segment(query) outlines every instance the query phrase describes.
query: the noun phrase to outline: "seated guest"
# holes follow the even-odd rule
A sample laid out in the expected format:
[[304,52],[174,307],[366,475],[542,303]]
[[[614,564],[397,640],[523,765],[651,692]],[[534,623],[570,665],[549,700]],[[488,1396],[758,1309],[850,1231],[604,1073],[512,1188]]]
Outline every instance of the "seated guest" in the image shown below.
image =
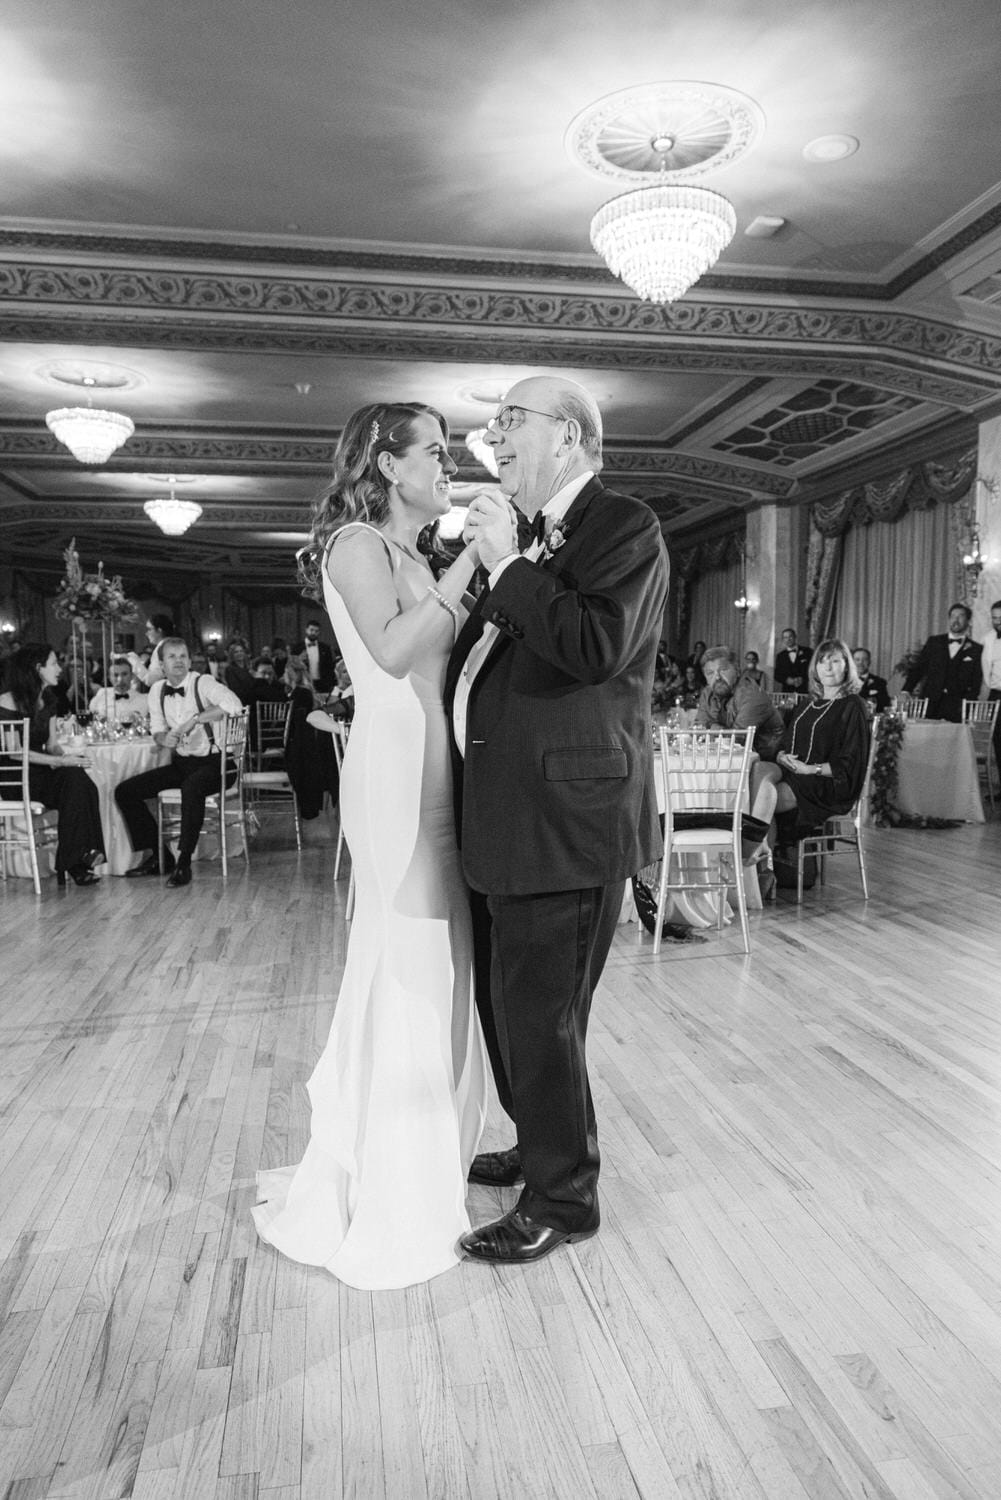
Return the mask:
[[[726,729],[755,729],[754,747],[759,758],[752,768],[749,784],[750,817],[744,820],[745,843],[744,855],[747,860],[755,858],[769,830],[775,800],[772,782],[765,778],[760,768],[774,758],[785,729],[783,716],[766,693],[745,673],[740,672],[736,654],[725,647],[712,647],[702,655],[702,669],[707,684],[700,697],[694,720],[694,726]],[[765,791],[759,799],[758,792],[763,783]]]
[[871,654],[866,648],[855,648],[852,654],[857,668],[860,680],[859,695],[863,701],[870,704],[875,715],[883,712],[890,706],[890,697],[885,679],[871,672]]
[[750,650],[745,653],[743,674],[755,683],[758,687],[767,692],[767,679],[759,664],[760,660],[759,655],[756,651]]
[[686,659],[685,666],[691,665],[701,672],[701,663],[703,655],[706,649],[706,642],[698,639],[694,644],[692,651]]
[[865,777],[870,741],[869,716],[859,696],[859,675],[847,646],[840,639],[828,639],[816,648],[808,668],[809,702],[791,712],[774,765],[765,767],[762,774],[773,785],[780,843],[791,843],[831,817],[849,812],[859,796]]
[[90,711],[98,717],[113,722],[131,721],[136,713],[144,714],[146,710],[146,696],[140,692],[134,679],[131,665],[126,657],[113,659],[109,669],[111,685],[98,691],[90,701]]
[[354,711],[354,691],[349,673],[342,657],[337,655],[335,662],[335,686],[327,698],[325,707],[336,718],[352,719]]
[[29,784],[31,798],[58,812],[58,839],[56,851],[57,884],[64,886],[67,872],[79,887],[98,882],[92,866],[104,862],[105,854],[97,787],[87,774],[90,756],[62,749],[55,736],[56,703],[54,690],[62,670],[55,652],[47,645],[26,644],[13,653],[5,664],[5,691],[0,694],[0,718],[7,722],[29,719]]
[[227,659],[223,669],[223,682],[239,699],[244,706],[250,705],[255,701],[256,693],[254,678],[248,664],[249,653],[243,639],[235,636],[227,645]]
[[785,728],[784,718],[770,698],[746,672],[741,673],[736,654],[727,648],[719,646],[706,650],[702,658],[702,669],[707,683],[700,696],[694,722],[695,726],[734,729],[756,728],[754,747],[762,759],[774,759]]
[[686,709],[692,709],[697,707],[705,684],[701,669],[689,662],[684,669],[684,675],[680,690],[681,706]]
[[[224,717],[242,712],[242,702],[231,690],[207,674],[200,676],[191,670],[188,646],[179,638],[169,638],[163,642],[162,659],[166,677],[149,691],[148,706],[153,737],[158,745],[171,751],[171,762],[121,782],[115,789],[115,800],[122,814],[134,851],[149,851],[142,864],[126,873],[130,876],[160,875],[157,823],[146,804],[162,790],[176,787],[181,789],[181,827],[177,861],[167,850],[166,867],[170,887],[186,886],[191,880],[191,861],[204,820],[206,798],[219,790],[221,777],[220,750],[222,731],[217,728]],[[233,766],[227,785],[236,777]],[[213,725],[211,735],[205,726]]]
[[798,646],[796,631],[789,626],[782,631],[783,649],[777,653],[774,665],[774,683],[776,691],[802,694],[808,691],[808,674],[810,662],[810,654],[807,648]]
[[255,700],[261,702],[284,702],[287,696],[284,685],[278,681],[274,666],[270,658],[258,657],[253,664],[253,676],[255,684]]
[[284,638],[275,636],[270,643],[270,652],[277,679],[282,680],[290,653],[288,642]]
[[139,683],[149,688],[155,681],[162,680],[164,676],[162,657],[163,644],[166,639],[175,636],[175,628],[173,620],[165,614],[152,614],[147,622],[146,633],[149,644],[149,654],[141,657],[134,652],[126,653],[134,674]]
[[908,697],[919,688],[919,696],[928,697],[927,718],[962,722],[962,700],[979,698],[981,682],[981,646],[968,638],[972,611],[962,602],[950,606],[948,634],[932,635],[926,641],[904,681],[902,695]]

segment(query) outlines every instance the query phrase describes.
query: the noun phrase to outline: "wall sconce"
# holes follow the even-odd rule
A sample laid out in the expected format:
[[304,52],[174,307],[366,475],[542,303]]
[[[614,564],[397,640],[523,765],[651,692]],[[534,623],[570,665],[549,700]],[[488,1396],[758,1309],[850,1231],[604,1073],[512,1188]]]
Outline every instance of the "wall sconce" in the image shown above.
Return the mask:
[[745,591],[742,590],[740,594],[734,601],[734,606],[737,610],[746,615],[751,606]]
[[9,618],[5,617],[0,620],[0,632],[8,642],[17,634],[17,627],[14,621]]
[[982,552],[978,527],[975,521],[971,525],[967,540],[966,549],[962,556],[962,564],[967,577],[967,583],[974,595],[977,593],[980,576],[986,564],[986,560]]

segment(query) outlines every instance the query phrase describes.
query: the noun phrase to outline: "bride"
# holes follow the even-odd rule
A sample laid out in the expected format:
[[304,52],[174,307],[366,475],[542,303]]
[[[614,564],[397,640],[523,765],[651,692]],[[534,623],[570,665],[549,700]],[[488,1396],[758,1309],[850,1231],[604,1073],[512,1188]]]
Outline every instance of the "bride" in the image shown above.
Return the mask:
[[341,808],[357,886],[343,978],[326,1046],[307,1085],[312,1109],[311,1138],[300,1165],[260,1173],[255,1221],[260,1236],[296,1261],[323,1266],[344,1282],[363,1289],[399,1288],[434,1277],[459,1261],[458,1239],[469,1227],[465,1206],[466,1178],[484,1121],[487,1070],[471,994],[472,944],[467,895],[455,842],[449,753],[442,690],[445,666],[463,611],[461,600],[478,561],[475,545],[468,546],[437,581],[415,545],[420,531],[451,508],[446,422],[435,410],[415,402],[364,406],[349,418],[335,453],[333,481],[317,505],[305,573],[321,577],[327,610],[355,690],[355,714],[342,769]]

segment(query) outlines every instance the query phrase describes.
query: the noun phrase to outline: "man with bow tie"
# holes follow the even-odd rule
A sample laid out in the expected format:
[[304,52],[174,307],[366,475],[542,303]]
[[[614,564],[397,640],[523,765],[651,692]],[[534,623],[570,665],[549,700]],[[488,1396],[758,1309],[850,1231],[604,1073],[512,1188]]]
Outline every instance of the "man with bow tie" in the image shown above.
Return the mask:
[[[984,690],[989,701],[1001,701],[1001,600],[997,600],[990,606],[991,628],[983,638],[981,664]],[[1001,709],[999,709],[992,740],[997,768],[1001,774]]]
[[174,636],[164,640],[161,653],[165,676],[151,687],[148,700],[151,729],[156,745],[171,752],[171,762],[123,781],[115,789],[115,799],[127,827],[134,851],[149,851],[142,863],[128,872],[129,877],[160,875],[157,824],[146,803],[164,789],[181,788],[181,829],[176,863],[168,849],[166,856],[167,885],[175,889],[191,882],[191,861],[203,823],[207,797],[219,790],[221,778],[220,754],[221,732],[216,739],[217,728],[225,716],[242,713],[242,705],[235,693],[209,675],[192,672],[186,642]]
[[135,714],[144,714],[146,710],[146,696],[139,691],[133,675],[131,664],[126,657],[117,657],[111,663],[109,669],[111,685],[96,692],[91,700],[89,707],[92,714],[111,723],[131,721]]
[[[503,494],[482,493],[470,503],[465,536],[475,538],[489,583],[458,637],[446,678],[445,699],[453,730],[459,843],[473,902],[477,1001],[500,1099],[516,1128],[516,1146],[476,1157],[469,1180],[498,1187],[525,1183],[514,1209],[461,1240],[467,1256],[491,1262],[531,1262],[598,1229],[598,1144],[584,1049],[590,1004],[614,934],[625,879],[662,851],[653,775],[650,697],[667,593],[668,561],[657,520],[646,504],[601,486],[601,416],[591,396],[574,381],[535,376],[515,385],[487,428]],[[512,503],[533,522],[542,515],[543,529],[520,552]]]
[[808,692],[808,674],[811,652],[806,648],[799,647],[797,643],[797,632],[788,626],[781,634],[783,649],[776,654],[774,665],[774,682],[776,691],[802,693]]
[[909,696],[923,684],[923,696],[928,697],[927,718],[962,722],[962,700],[978,698],[981,684],[981,647],[969,638],[971,611],[964,603],[956,603],[949,607],[949,633],[929,636],[904,681],[902,694]]

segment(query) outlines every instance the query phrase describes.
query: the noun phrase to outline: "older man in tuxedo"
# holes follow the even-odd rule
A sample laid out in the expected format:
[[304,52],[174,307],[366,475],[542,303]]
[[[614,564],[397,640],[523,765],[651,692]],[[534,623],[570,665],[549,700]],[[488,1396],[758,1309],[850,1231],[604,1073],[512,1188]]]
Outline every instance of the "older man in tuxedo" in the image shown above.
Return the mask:
[[928,700],[927,718],[962,722],[962,700],[978,698],[981,685],[981,646],[968,638],[972,612],[964,603],[955,603],[949,609],[949,633],[929,636],[904,681],[903,692],[909,696],[921,685]]
[[[477,962],[477,998],[500,1100],[516,1126],[516,1147],[476,1157],[469,1180],[496,1185],[525,1184],[514,1210],[462,1239],[468,1256],[492,1262],[530,1262],[598,1229],[598,1145],[584,1050],[590,1004],[614,934],[624,880],[661,851],[651,757],[650,695],[667,591],[668,561],[657,521],[647,506],[601,485],[601,420],[594,399],[573,381],[535,376],[514,386],[488,428],[503,496],[481,494],[470,506],[466,535],[476,539],[490,583],[456,642],[445,692],[456,740],[461,856],[473,896]],[[541,528],[523,554],[516,545],[516,517],[504,496]]]

